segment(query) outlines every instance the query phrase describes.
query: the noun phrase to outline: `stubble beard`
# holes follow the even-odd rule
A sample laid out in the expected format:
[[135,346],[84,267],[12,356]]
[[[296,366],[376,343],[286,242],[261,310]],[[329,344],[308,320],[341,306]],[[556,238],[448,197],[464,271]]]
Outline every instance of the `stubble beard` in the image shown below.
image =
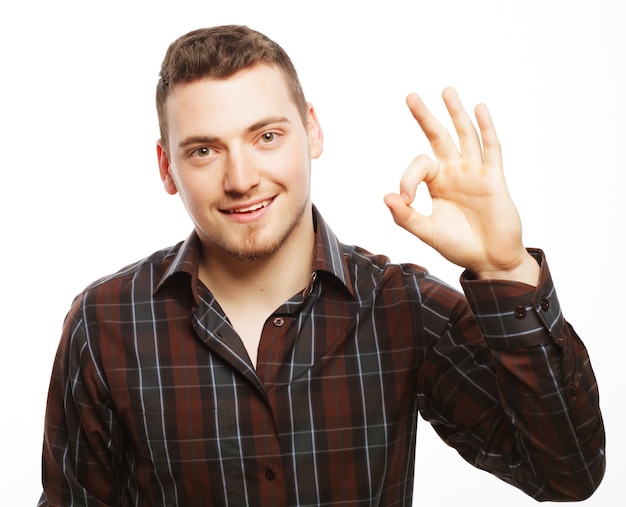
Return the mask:
[[268,258],[277,252],[287,241],[291,236],[296,228],[301,224],[307,208],[308,201],[305,201],[284,229],[278,232],[278,235],[273,237],[263,237],[265,226],[262,224],[248,224],[243,226],[241,230],[235,239],[227,231],[223,230],[218,231],[217,234],[203,234],[205,241],[211,245],[211,249],[220,250],[224,253],[239,260],[248,262]]

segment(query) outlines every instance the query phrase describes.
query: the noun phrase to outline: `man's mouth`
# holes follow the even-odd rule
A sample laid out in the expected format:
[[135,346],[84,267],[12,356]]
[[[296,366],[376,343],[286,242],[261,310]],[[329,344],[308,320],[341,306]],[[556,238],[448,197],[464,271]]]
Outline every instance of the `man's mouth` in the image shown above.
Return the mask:
[[261,209],[265,208],[270,205],[274,198],[270,198],[263,201],[247,206],[243,207],[233,208],[223,210],[224,213],[229,214],[245,214],[252,213]]

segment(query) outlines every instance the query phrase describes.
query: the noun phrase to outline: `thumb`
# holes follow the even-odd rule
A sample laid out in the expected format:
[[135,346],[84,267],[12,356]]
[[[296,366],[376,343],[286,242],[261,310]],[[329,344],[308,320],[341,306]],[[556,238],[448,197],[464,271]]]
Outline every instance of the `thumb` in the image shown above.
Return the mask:
[[384,201],[391,213],[395,223],[428,244],[431,237],[430,230],[431,225],[428,217],[418,212],[398,194],[391,193],[384,196]]

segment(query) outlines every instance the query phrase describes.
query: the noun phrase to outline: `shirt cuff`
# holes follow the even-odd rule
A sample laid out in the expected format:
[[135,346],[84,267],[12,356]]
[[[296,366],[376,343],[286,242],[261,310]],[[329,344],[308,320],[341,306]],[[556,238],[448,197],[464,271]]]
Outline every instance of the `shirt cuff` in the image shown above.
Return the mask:
[[523,283],[503,280],[477,280],[468,270],[462,274],[460,282],[479,327],[488,345],[493,349],[508,350],[531,347],[552,341],[563,347],[563,330],[565,323],[547,263],[543,251],[536,249],[528,249],[529,253],[536,259],[540,266],[539,282],[536,288]]

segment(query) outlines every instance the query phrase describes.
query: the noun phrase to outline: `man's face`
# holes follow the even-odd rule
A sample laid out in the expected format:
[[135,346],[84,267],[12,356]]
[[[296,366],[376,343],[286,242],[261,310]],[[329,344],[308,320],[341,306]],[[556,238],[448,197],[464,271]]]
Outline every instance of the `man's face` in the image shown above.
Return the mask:
[[267,65],[256,65],[225,79],[204,79],[177,85],[167,99],[165,111],[169,135],[167,152],[160,144],[157,148],[161,174],[166,190],[172,194],[179,192],[206,250],[211,254],[225,254],[247,260],[266,257],[274,253],[288,240],[297,240],[300,234],[310,233],[303,219],[310,207],[310,161],[322,152],[322,134],[313,109],[308,110],[305,126],[280,70]]

